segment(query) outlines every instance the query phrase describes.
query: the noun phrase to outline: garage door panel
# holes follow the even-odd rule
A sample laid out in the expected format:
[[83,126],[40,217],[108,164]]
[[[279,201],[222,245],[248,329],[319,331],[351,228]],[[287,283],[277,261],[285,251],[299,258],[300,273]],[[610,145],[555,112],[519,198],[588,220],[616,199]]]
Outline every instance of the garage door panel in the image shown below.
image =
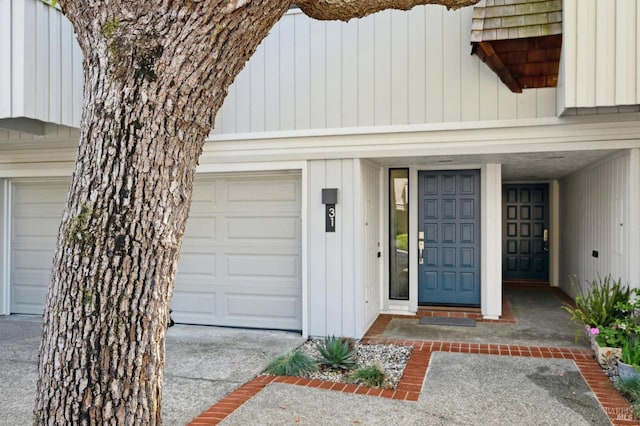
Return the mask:
[[267,278],[297,278],[299,275],[298,265],[300,261],[299,257],[295,255],[276,255],[252,253],[246,254],[233,254],[227,255],[227,272],[229,277],[252,277],[257,276]]
[[35,237],[44,239],[44,238],[49,237],[54,243],[57,236],[57,232],[61,221],[62,216],[60,213],[60,216],[55,218],[50,218],[39,216],[27,218],[24,217],[20,218],[16,218],[13,222],[13,236],[18,238],[23,237]]
[[277,317],[295,320],[299,315],[299,298],[295,296],[291,296],[267,294],[226,293],[226,297],[228,317],[233,317],[254,318]]
[[294,240],[298,239],[299,221],[299,217],[226,217],[227,229],[227,235],[230,240],[237,239],[285,239]]
[[191,216],[188,220],[185,232],[185,237],[184,242],[194,242],[200,240],[211,240],[216,238],[216,218],[198,217]]
[[290,179],[268,179],[256,178],[254,179],[245,179],[229,182],[226,193],[228,203],[234,203],[247,202],[253,204],[263,202],[286,202],[288,201],[297,204],[299,190],[298,189],[298,182]]
[[216,276],[216,255],[209,253],[185,253],[181,255],[178,265],[178,269],[183,276],[196,276],[210,279]]

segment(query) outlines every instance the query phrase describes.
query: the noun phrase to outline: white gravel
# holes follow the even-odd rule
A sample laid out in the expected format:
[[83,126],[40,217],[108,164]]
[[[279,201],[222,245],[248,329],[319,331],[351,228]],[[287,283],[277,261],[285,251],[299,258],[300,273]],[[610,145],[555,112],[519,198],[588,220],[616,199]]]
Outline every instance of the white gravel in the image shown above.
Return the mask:
[[[354,345],[355,349],[355,357],[356,367],[364,367],[378,363],[381,365],[385,373],[385,380],[382,387],[388,389],[395,389],[403,374],[406,365],[413,349],[411,346],[388,345],[376,344],[378,345],[363,345],[356,341]],[[308,378],[347,383],[347,379],[349,372],[319,369],[318,371],[302,376]],[[322,344],[322,340],[314,339],[310,339],[298,348],[309,355],[312,359],[317,360],[321,358],[317,347]]]

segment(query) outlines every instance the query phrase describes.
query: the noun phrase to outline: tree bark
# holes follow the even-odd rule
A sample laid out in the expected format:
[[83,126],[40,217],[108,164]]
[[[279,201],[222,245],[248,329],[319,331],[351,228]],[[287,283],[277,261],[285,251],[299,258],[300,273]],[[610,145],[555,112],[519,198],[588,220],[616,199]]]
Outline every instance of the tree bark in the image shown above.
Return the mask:
[[60,2],[68,18],[73,22],[84,57],[85,97],[78,157],[59,234],[44,318],[44,332],[39,361],[39,377],[35,415],[35,424],[161,424],[161,399],[165,333],[178,255],[190,203],[194,173],[202,147],[231,82],[271,27],[288,8],[288,1],[255,1],[238,9],[224,2],[123,2],[117,5],[101,6],[83,1],[75,3]]
[[191,198],[194,173],[205,140],[232,81],[265,36],[289,7],[289,0],[60,0],[60,5],[74,27],[83,54],[85,78],[83,114],[77,160],[59,234],[44,318],[43,336],[39,357],[39,375],[33,424],[161,424],[161,399],[166,327],[177,262]]

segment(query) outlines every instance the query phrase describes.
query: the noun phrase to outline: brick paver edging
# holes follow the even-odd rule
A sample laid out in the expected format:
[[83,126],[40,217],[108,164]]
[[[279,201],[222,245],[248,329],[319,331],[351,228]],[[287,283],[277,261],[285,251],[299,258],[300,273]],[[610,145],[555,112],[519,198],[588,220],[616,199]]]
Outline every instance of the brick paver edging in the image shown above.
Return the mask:
[[283,383],[363,395],[411,401],[418,400],[426,374],[432,352],[436,351],[545,358],[560,358],[574,361],[579,370],[614,425],[639,425],[639,423],[631,419],[631,409],[628,403],[617,391],[606,375],[596,363],[591,352],[583,349],[510,345],[423,341],[374,338],[364,338],[362,344],[395,344],[414,347],[402,377],[395,390],[382,389],[296,377],[276,376],[259,376],[228,395],[192,421],[189,425],[217,425],[234,411],[248,401],[270,383]]

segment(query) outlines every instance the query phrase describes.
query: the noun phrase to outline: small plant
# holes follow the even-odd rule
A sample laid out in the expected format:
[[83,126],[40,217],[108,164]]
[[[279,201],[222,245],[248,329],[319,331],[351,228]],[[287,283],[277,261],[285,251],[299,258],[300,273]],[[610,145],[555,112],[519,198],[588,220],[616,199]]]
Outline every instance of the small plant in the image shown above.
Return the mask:
[[638,346],[635,336],[630,336],[623,342],[621,354],[621,359],[623,363],[633,366],[637,372],[640,368],[640,346]]
[[620,309],[619,304],[624,304],[629,302],[631,291],[626,285],[622,285],[621,280],[614,281],[609,274],[604,278],[599,277],[588,284],[586,289],[580,286],[578,280],[574,275],[571,279],[571,284],[575,295],[575,308],[572,304],[566,303],[561,307],[571,315],[570,320],[592,327],[607,326],[613,324],[616,320],[624,317],[625,313]]
[[602,347],[606,347],[621,348],[625,340],[627,340],[627,333],[625,329],[617,324],[613,324],[613,325],[605,327],[600,327],[594,328],[599,331],[595,335],[596,342]]
[[[640,418],[640,381],[631,379],[625,380],[620,380],[616,383],[616,387],[623,397],[627,398],[631,404],[632,409],[632,413],[635,418]],[[633,420],[631,417],[629,420]]]
[[265,370],[266,373],[283,376],[299,376],[318,370],[318,365],[313,359],[303,352],[298,350],[280,356],[275,359],[269,364]]
[[361,383],[366,385],[370,387],[380,387],[384,382],[386,375],[383,368],[379,363],[376,363],[371,365],[359,368],[354,371],[349,375],[348,380],[351,383]]
[[318,361],[321,365],[331,369],[338,370],[336,369],[349,370],[355,366],[354,355],[354,350],[350,347],[349,340],[332,336],[326,338],[322,344],[317,347],[321,357]]

